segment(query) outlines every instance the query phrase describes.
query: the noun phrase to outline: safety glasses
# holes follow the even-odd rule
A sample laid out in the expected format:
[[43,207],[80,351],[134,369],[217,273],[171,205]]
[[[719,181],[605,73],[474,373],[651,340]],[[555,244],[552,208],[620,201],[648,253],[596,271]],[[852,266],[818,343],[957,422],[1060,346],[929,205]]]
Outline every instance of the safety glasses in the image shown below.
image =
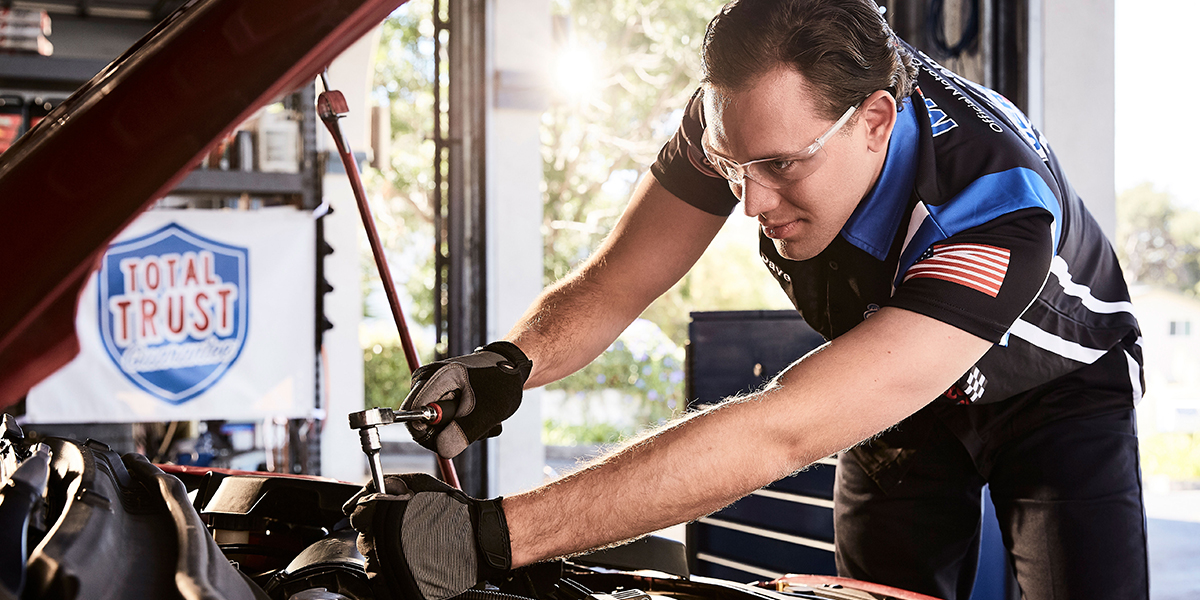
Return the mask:
[[744,179],[748,178],[765,187],[772,189],[778,189],[808,176],[815,172],[824,161],[825,155],[823,147],[832,136],[845,125],[858,107],[852,106],[823,134],[806,148],[796,153],[739,163],[712,150],[708,137],[710,131],[706,128],[702,137],[702,145],[706,158],[720,174],[732,184],[741,187],[744,183]]

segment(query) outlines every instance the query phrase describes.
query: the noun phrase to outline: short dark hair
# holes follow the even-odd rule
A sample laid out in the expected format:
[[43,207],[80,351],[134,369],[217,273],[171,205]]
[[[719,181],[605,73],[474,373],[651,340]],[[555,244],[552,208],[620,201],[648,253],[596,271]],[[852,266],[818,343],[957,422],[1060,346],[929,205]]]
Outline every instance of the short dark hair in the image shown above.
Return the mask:
[[804,76],[824,102],[819,108],[827,119],[836,119],[848,108],[859,103],[877,90],[887,90],[899,102],[912,93],[917,69],[914,59],[888,26],[874,0],[732,0],[709,22],[702,51],[703,82],[724,90],[736,90],[780,65],[790,66]]

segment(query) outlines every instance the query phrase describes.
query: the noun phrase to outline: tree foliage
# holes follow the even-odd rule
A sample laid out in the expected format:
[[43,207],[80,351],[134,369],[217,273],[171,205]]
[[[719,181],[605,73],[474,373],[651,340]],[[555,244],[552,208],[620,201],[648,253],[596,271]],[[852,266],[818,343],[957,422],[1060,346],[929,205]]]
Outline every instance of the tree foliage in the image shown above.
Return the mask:
[[[406,316],[412,326],[431,327],[433,314],[434,261],[433,250],[433,175],[434,145],[432,141],[434,114],[432,85],[434,80],[432,4],[430,0],[411,0],[388,17],[383,23],[380,43],[374,57],[374,74],[371,97],[388,115],[392,137],[385,169],[366,168],[364,174],[365,184],[370,193],[371,206]],[[392,321],[383,289],[369,248],[364,241],[360,249],[366,317]],[[379,343],[377,332],[371,332],[368,348]]]
[[433,212],[429,199],[432,186],[433,143],[431,139],[433,127],[433,26],[430,0],[411,0],[387,18],[383,23],[380,43],[376,50],[372,95],[375,101],[388,110],[392,135],[388,168],[381,173],[375,172],[374,190],[388,203],[398,203],[395,207],[389,205],[389,213],[398,220],[388,230],[394,235],[404,235],[402,220],[415,220],[420,224],[432,223]]
[[[557,88],[542,119],[544,207],[545,280],[548,284],[568,274],[598,246],[615,224],[637,180],[678,125],[685,104],[698,85],[700,45],[707,23],[723,3],[717,0],[686,3],[680,0],[566,0],[556,5],[556,54],[566,75],[587,76]],[[683,351],[689,311],[779,308],[787,301],[759,261],[754,223],[735,217],[688,276],[652,305],[643,316],[655,325],[643,324],[628,331],[607,352],[582,371],[549,387],[568,395],[568,403],[586,413],[588,403],[599,403],[602,395],[618,394],[638,423],[656,423],[682,410],[687,402],[683,395]],[[432,28],[430,0],[413,0],[387,19],[376,58],[374,97],[389,107],[393,136],[389,170],[368,173],[373,205],[391,256],[398,284],[408,287],[406,309],[417,323],[429,324],[432,310],[432,210],[430,206],[432,160]],[[399,347],[374,335],[364,342],[369,402],[384,405],[402,395],[408,376]],[[606,441],[634,430],[604,422],[574,422],[560,414],[548,420],[547,439],[557,443]],[[366,305],[384,319],[378,283],[370,267],[364,271],[365,286],[376,300]]]
[[[635,2],[628,0],[575,0],[558,6],[559,13],[573,25],[557,38],[561,66],[570,74],[590,62],[579,57],[590,57],[596,73],[586,84],[559,91],[543,119],[543,152],[546,195],[544,219],[545,277],[547,285],[561,278],[588,256],[615,225],[638,177],[647,171],[662,145],[674,133],[686,103],[699,84],[701,44],[708,22],[724,3],[719,1],[684,2],[677,0]],[[758,261],[756,228],[734,217],[694,270],[651,306],[643,316],[657,324],[678,345],[685,341],[689,310],[783,308],[786,299]]]
[[1141,462],[1143,471],[1149,474],[1164,475],[1172,479],[1196,481],[1200,479],[1200,433],[1164,432],[1145,437],[1141,440],[1139,451],[1142,458]]
[[[432,359],[433,348],[420,329],[432,326],[434,274],[432,208],[434,144],[431,139],[433,127],[433,30],[431,0],[411,0],[383,21],[380,44],[375,51],[371,97],[388,115],[392,137],[385,169],[364,168],[364,184],[369,192],[371,207],[409,326],[415,328],[414,341],[424,361]],[[365,402],[367,406],[396,407],[409,390],[410,374],[370,249],[364,238],[359,249],[364,301],[363,313],[367,320],[360,332],[364,363]]]
[[365,397],[365,406],[369,408],[378,407],[397,408],[408,392],[411,384],[411,375],[401,347],[397,344],[377,344],[363,349]]
[[696,2],[665,0],[638,3],[630,0],[574,0],[557,5],[559,23],[570,23],[556,34],[555,92],[550,109],[543,114],[543,149],[545,198],[544,229],[546,284],[560,279],[589,254],[613,227],[639,174],[645,172],[679,121],[682,107],[698,85],[700,44],[708,21],[722,3],[711,0]]
[[[648,170],[662,146],[678,126],[684,106],[699,84],[701,44],[706,26],[723,2],[713,0],[695,1],[572,0],[557,6],[561,22],[571,23],[556,34],[558,60],[559,88],[543,118],[545,282],[552,283],[576,268],[614,227],[638,178]],[[620,394],[641,425],[658,422],[685,409],[683,357],[690,311],[781,308],[787,300],[758,260],[756,226],[735,216],[691,272],[649,307],[641,317],[652,323],[660,341],[654,354],[630,349],[645,348],[646,328],[643,324],[625,332],[612,347],[585,369],[547,387],[568,394],[561,408],[573,414],[548,418],[545,439],[555,443],[610,442],[615,434],[629,435],[637,429],[589,419],[613,392]]]
[[1200,212],[1177,205],[1169,194],[1147,182],[1120,193],[1117,199],[1117,220],[1116,249],[1127,279],[1132,282],[1177,290],[1194,296],[1200,292]]
[[547,443],[584,444],[607,443],[632,435],[648,424],[660,423],[681,412],[687,407],[684,392],[684,349],[672,342],[651,322],[639,319],[603,354],[576,374],[547,388],[562,392],[560,401],[550,402],[555,408],[547,419],[544,430]]

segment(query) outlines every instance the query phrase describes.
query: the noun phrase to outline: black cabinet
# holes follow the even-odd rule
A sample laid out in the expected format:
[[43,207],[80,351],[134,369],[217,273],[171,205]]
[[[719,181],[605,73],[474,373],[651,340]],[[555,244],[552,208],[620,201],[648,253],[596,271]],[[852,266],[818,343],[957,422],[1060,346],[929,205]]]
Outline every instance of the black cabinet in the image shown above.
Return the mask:
[[[833,556],[833,489],[836,461],[828,457],[793,476],[780,480],[687,527],[687,549],[693,574],[743,581],[771,579],[787,573],[836,574]],[[726,397],[755,391],[796,360],[824,343],[823,337],[807,325],[795,311],[726,311],[692,313],[689,327],[687,396],[693,406],[715,403]]]
[[[832,457],[822,460],[802,472],[776,482],[711,515],[687,526],[687,549],[690,567],[695,574],[746,582],[771,579],[789,573],[836,575],[833,553],[833,489],[837,461]],[[693,405],[713,404],[731,395],[749,393],[759,388],[787,366],[825,342],[795,311],[692,312],[689,328],[687,395]],[[1008,564],[994,508],[985,487],[980,561],[972,600],[1006,600],[1017,595],[1017,587]]]

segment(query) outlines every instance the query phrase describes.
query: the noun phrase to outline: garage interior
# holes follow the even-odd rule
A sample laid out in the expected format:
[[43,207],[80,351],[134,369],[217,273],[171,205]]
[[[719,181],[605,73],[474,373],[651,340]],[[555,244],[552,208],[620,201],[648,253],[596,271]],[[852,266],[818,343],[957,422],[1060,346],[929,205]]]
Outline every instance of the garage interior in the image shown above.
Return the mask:
[[[61,411],[70,382],[33,394],[18,411],[26,434],[102,440],[119,453],[154,447],[154,459],[165,460],[167,443],[218,431],[237,444],[246,461],[225,466],[363,482],[370,473],[356,433],[345,425],[345,415],[364,409],[362,353],[358,331],[364,304],[359,248],[362,234],[350,185],[313,106],[326,85],[317,79],[282,95],[234,131],[153,208],[240,214],[274,208],[311,216],[311,246],[286,258],[311,285],[303,301],[306,377],[298,379],[283,415],[268,419],[220,415],[141,422],[74,421]],[[547,102],[547,73],[554,34],[550,0],[435,0],[434,69],[448,84],[435,88],[434,164],[429,165],[434,212],[433,342],[438,358],[465,354],[504,334],[542,288],[540,115]],[[1002,92],[1051,138],[1089,207],[1112,236],[1116,221],[1113,179],[1113,144],[1113,0],[884,0],[881,4],[895,32],[962,75]],[[793,572],[832,574],[832,465],[822,464],[687,528],[689,560],[695,573],[741,581]],[[46,10],[53,22],[51,56],[5,55],[0,61],[0,110],[22,118],[22,133],[178,8],[184,0],[8,0],[0,8]],[[783,353],[797,357],[817,343],[801,320],[773,311],[692,314],[687,399],[702,404],[760,385],[783,366],[753,355],[768,331],[794,327],[796,344]],[[529,391],[519,413],[504,424],[505,435],[475,444],[454,461],[465,492],[478,497],[509,494],[543,482],[545,461],[540,391]],[[328,84],[345,94],[351,110],[342,123],[360,166],[377,159],[386,145],[369,89],[379,31],[365,35],[328,67]],[[981,600],[1017,597],[996,531],[984,534],[984,562],[973,598]],[[385,464],[411,464],[414,446],[397,426],[384,437]],[[772,530],[776,506],[803,506],[806,516]],[[770,553],[780,564],[763,564],[754,554],[764,543],[780,545]],[[268,156],[267,132],[285,139],[283,155]],[[711,358],[739,347],[731,361]],[[39,409],[35,403],[61,397]]]

